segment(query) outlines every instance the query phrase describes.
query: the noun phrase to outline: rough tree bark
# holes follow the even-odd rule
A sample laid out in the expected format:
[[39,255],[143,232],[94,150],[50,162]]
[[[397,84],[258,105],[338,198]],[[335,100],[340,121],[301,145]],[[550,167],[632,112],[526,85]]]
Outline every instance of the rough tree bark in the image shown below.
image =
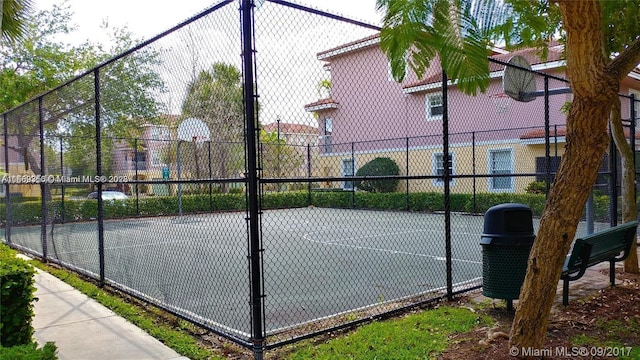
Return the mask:
[[[613,138],[617,148],[621,155],[621,159],[622,175],[621,179],[622,217],[623,222],[633,221],[637,219],[637,211],[635,189],[635,168],[633,158],[633,151],[626,138],[622,124],[621,117],[621,106],[619,97],[617,95],[612,101],[613,107],[611,113],[611,130]],[[640,273],[638,264],[637,245],[636,241],[633,240],[630,254],[624,262],[624,271],[630,273]]]
[[589,193],[596,180],[601,160],[609,143],[607,127],[611,105],[610,99],[617,94],[619,87],[619,78],[606,73],[607,59],[602,55],[601,10],[597,0],[582,1],[558,0],[560,7],[567,39],[566,47],[567,73],[574,97],[567,119],[566,149],[553,186],[548,197],[545,210],[541,218],[539,231],[530,254],[527,273],[522,289],[510,336],[510,345],[519,348],[543,349],[549,317],[565,257],[568,252]]

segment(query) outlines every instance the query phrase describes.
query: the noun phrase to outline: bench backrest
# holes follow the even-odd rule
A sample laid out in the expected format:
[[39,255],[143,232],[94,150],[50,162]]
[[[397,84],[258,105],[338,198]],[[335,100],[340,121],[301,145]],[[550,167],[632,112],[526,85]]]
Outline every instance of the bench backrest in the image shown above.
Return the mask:
[[[601,262],[615,258],[623,251],[628,251],[632,241],[635,241],[638,221],[632,221],[585,236],[576,240],[567,264],[567,269],[574,269],[579,268],[585,260],[588,266],[594,265]],[[587,260],[582,258],[588,256]]]

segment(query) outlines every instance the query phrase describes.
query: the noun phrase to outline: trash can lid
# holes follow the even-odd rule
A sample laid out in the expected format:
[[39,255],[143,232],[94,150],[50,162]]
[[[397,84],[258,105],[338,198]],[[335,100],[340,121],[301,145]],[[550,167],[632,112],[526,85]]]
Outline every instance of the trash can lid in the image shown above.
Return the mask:
[[530,208],[524,204],[512,203],[506,203],[494,206],[487,210],[484,217],[484,234],[491,236],[499,236],[519,234],[522,235],[533,235],[533,216]]

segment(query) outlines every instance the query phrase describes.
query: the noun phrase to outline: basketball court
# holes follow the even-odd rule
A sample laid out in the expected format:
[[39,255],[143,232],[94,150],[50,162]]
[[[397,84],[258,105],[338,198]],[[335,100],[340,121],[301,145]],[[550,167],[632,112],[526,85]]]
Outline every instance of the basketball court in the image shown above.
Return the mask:
[[[446,289],[445,219],[443,214],[436,214],[319,208],[306,208],[265,211],[262,216],[262,231],[266,330],[271,333],[338,314],[396,302],[417,296],[428,297],[441,296]],[[247,222],[245,212],[234,212],[104,221],[105,275],[107,280],[129,288],[142,297],[161,302],[200,322],[245,336],[250,333],[250,299]],[[98,231],[97,221],[49,225],[47,229],[47,251],[49,256],[94,274],[99,274]],[[481,285],[482,269],[482,251],[479,243],[483,227],[483,216],[451,215],[452,276],[454,288]],[[40,226],[12,227],[12,242],[33,249],[40,249]]]

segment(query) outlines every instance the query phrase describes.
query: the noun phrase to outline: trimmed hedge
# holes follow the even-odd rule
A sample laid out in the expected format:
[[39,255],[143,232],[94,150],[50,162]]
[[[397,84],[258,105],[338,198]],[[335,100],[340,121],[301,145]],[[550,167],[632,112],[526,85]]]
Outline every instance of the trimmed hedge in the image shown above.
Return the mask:
[[[262,209],[294,208],[310,206],[336,208],[350,208],[384,210],[403,210],[421,212],[435,212],[444,211],[444,194],[440,192],[429,192],[411,193],[397,192],[379,193],[359,191],[312,191],[310,197],[308,191],[265,192],[262,196]],[[544,194],[514,193],[477,193],[474,200],[473,195],[453,193],[450,197],[450,210],[455,212],[476,213],[483,213],[494,205],[513,202],[528,205],[535,216],[540,216],[545,206],[546,198]],[[174,215],[178,213],[178,201],[176,196],[141,197],[138,201],[138,213],[136,206],[136,200],[132,198],[122,201],[104,201],[105,218],[109,219],[126,218],[138,216],[159,216]],[[207,194],[189,195],[182,196],[182,213],[201,213],[227,211],[243,211],[246,207],[246,194],[230,193],[226,194],[214,193],[211,197]],[[93,220],[97,218],[97,200],[65,200],[64,205],[64,222]],[[12,225],[40,224],[41,201],[27,201],[25,202],[12,202],[11,208]],[[595,218],[601,220],[608,219],[609,196],[603,195],[595,196]],[[48,205],[50,218],[56,216],[56,221],[60,223],[62,205],[60,200],[53,200]],[[5,205],[0,203],[0,218],[4,220],[5,214]]]
[[55,360],[59,358],[56,356],[57,348],[53,342],[47,342],[42,348],[38,348],[37,343],[33,342],[28,344],[7,348],[0,346],[0,359],[23,360]]
[[32,342],[32,338],[34,331],[32,326],[34,293],[35,293],[34,278],[35,272],[34,268],[25,261],[16,257],[16,252],[4,244],[0,244],[0,344],[5,347],[9,347],[28,344]]

